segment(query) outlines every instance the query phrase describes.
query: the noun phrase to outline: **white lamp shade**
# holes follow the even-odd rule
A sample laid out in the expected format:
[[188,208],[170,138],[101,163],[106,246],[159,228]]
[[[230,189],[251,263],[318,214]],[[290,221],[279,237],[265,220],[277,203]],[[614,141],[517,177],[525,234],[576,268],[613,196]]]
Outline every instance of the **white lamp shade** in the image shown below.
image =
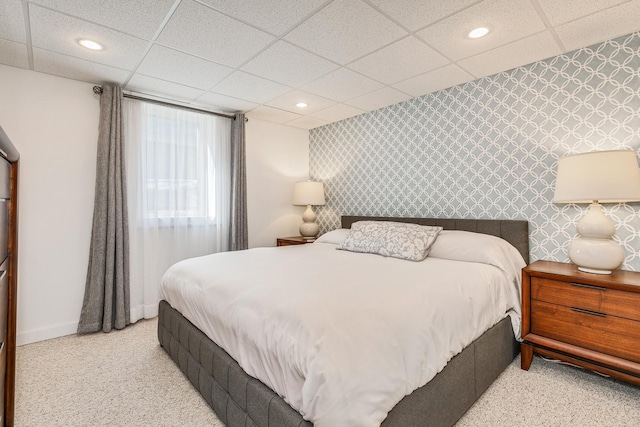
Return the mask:
[[640,201],[640,170],[634,151],[616,150],[584,153],[560,158],[558,162],[557,177],[554,198],[554,203],[589,203],[596,201],[603,203],[616,203]]
[[293,201],[293,205],[325,205],[324,187],[322,182],[308,181],[302,181],[296,183],[294,187]]

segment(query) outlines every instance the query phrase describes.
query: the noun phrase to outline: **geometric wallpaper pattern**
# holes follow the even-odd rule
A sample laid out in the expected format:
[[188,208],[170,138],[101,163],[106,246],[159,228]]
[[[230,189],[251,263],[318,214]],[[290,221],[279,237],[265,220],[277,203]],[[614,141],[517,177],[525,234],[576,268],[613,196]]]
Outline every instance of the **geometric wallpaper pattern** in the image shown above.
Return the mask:
[[[586,211],[587,205],[552,203],[558,158],[571,154],[598,150],[631,149],[640,155],[640,32],[629,35],[477,80],[315,129],[310,130],[310,178],[325,182],[326,205],[315,208],[322,233],[340,227],[339,215],[420,216],[447,218],[523,219],[529,220],[531,260],[543,259],[568,262],[567,246],[576,235],[576,223]],[[617,230],[615,238],[625,250],[624,269],[640,271],[640,203],[604,205],[605,212],[613,221]]]

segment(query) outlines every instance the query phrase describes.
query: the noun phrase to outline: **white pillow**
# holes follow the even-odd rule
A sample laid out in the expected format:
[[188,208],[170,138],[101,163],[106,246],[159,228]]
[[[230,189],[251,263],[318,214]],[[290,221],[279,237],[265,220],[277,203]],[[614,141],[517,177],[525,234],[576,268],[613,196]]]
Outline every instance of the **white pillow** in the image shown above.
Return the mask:
[[425,259],[431,246],[443,227],[424,226],[416,224],[384,221],[359,221],[352,224],[349,234],[337,248],[343,250],[355,252],[379,254],[384,256],[416,261],[421,261]]
[[521,270],[526,264],[519,251],[507,241],[497,236],[479,233],[455,230],[442,230],[429,251],[429,257],[488,264],[498,267],[514,279],[519,279],[521,275]]
[[334,244],[338,245],[342,243],[349,233],[349,229],[335,229],[337,230],[330,231],[322,235],[316,239],[315,243],[327,243]]

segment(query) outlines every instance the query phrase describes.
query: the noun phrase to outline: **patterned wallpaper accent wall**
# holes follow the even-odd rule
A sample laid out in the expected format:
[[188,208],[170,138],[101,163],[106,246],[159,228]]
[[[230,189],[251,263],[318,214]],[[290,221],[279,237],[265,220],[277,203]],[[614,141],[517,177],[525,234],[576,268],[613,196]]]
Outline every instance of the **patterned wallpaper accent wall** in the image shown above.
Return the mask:
[[[419,216],[453,218],[528,219],[530,224],[531,260],[541,259],[568,261],[567,246],[576,234],[575,223],[586,211],[588,205],[552,204],[558,157],[595,150],[632,149],[640,153],[640,32],[565,54],[311,130],[310,135],[310,178],[325,182],[327,205],[316,209],[322,233],[340,227],[339,215]],[[616,240],[622,244],[626,257],[622,268],[640,271],[640,203],[603,205],[617,227]]]

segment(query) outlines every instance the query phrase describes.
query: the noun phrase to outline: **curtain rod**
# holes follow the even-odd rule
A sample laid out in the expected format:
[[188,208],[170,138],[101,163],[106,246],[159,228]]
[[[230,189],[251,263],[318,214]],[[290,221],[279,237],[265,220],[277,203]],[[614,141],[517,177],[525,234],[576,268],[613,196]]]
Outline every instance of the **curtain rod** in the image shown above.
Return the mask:
[[[127,98],[143,101],[176,108],[179,108],[191,111],[214,115],[230,119],[235,120],[235,116],[196,108],[153,99],[129,94],[123,93],[123,97]],[[102,94],[102,86],[93,86],[93,92],[98,95]]]

